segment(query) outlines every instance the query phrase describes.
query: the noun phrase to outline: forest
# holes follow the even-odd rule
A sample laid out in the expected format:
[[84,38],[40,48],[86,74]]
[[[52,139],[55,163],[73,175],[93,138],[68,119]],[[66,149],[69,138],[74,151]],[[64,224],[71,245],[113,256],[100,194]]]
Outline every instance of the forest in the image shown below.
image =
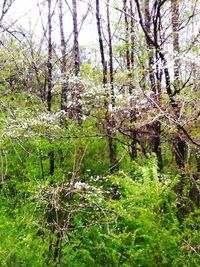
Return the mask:
[[200,267],[200,179],[200,0],[0,0],[0,267],[177,267]]

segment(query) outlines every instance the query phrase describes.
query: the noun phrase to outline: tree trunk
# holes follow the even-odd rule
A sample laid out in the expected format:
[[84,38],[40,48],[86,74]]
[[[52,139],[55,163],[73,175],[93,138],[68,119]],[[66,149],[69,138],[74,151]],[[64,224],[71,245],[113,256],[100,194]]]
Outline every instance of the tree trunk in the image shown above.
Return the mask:
[[52,93],[52,68],[53,70],[52,61],[52,26],[52,22],[51,5],[51,0],[48,0],[48,51],[47,68],[47,72],[48,70],[47,77],[47,85],[48,89],[47,94],[47,104],[48,110],[50,113],[51,109]]
[[[174,62],[174,84],[175,92],[181,91],[180,90],[180,70],[181,66],[180,61],[178,57],[180,53],[179,36],[179,0],[171,0],[171,4],[172,22],[172,32],[173,42]],[[179,135],[177,135],[174,140],[174,150],[176,162],[178,166],[180,169],[184,168],[185,162],[185,145],[186,147],[185,141],[181,139]],[[180,114],[180,109],[178,105],[174,105],[174,110],[176,118],[178,119]]]
[[[106,96],[105,102],[106,114],[105,118],[106,124],[106,128],[108,139],[109,156],[110,162],[110,171],[113,172],[117,166],[116,161],[117,163],[116,156],[116,148],[114,144],[112,128],[112,120],[110,120],[110,118],[108,114],[109,112],[108,107],[109,109],[109,102],[108,104],[109,95],[107,91]],[[103,76],[102,80],[105,90],[107,90],[106,87],[108,83],[108,75],[107,64],[105,58],[104,47],[103,43],[102,30],[100,14],[100,11],[99,0],[96,0],[96,18],[98,35],[101,60],[103,71]],[[108,25],[109,45],[110,66],[110,78],[112,94],[113,98],[112,101],[112,105],[114,104],[114,100],[113,75],[113,66],[112,47],[112,43],[110,26],[109,9],[109,2],[107,2],[107,15]]]
[[61,110],[63,110],[67,111],[67,103],[68,85],[67,71],[66,52],[66,43],[64,34],[63,17],[63,7],[62,2],[64,0],[59,0],[59,15],[60,33],[61,51],[61,56],[62,54],[61,61]]
[[[130,19],[131,21],[130,26],[131,42],[131,53],[130,58],[132,69],[133,70],[134,70],[135,56],[135,52],[134,54],[135,48],[135,28],[134,15],[133,6],[133,2],[134,1],[130,0]],[[134,76],[134,73],[133,74]]]
[[112,109],[110,118],[108,118],[108,122],[110,125],[110,127],[108,129],[109,132],[108,133],[110,137],[109,140],[110,161],[110,168],[111,172],[115,170],[118,166],[117,160],[116,157],[116,144],[113,138],[114,136],[113,128],[115,127],[115,121],[114,117],[113,110],[115,106],[115,101],[114,84],[114,80],[113,61],[113,53],[112,38],[110,22],[110,2],[111,1],[107,0],[107,26],[108,36],[109,56],[109,66],[110,74],[109,72],[110,82],[110,87],[111,103]]
[[126,54],[126,66],[128,71],[130,71],[130,54],[129,43],[130,45],[129,38],[130,33],[129,30],[129,24],[128,15],[127,0],[123,0],[123,6],[124,14],[125,30],[125,40],[126,50],[125,48]]
[[112,105],[113,109],[115,106],[115,102],[114,85],[114,79],[113,62],[113,53],[112,38],[110,22],[110,10],[109,3],[110,5],[110,0],[107,0],[107,22],[108,38],[109,54],[109,58],[110,80],[111,95]]
[[[155,47],[147,37],[146,39],[148,52],[149,60],[149,76],[151,88],[154,97],[154,101],[159,104],[160,100],[160,92],[161,94],[160,85],[161,81],[159,80],[158,73],[156,74],[154,68],[157,51],[156,51]],[[151,149],[156,155],[158,160],[158,164],[161,169],[162,165],[162,161],[161,142],[161,124],[158,120],[151,124],[153,131],[152,136],[150,139],[150,145]],[[149,0],[145,0],[145,9],[144,13],[145,23],[145,28],[148,35],[150,36],[152,35],[151,28],[151,24],[153,23],[149,5],[150,5],[150,1]],[[158,33],[157,30],[157,25],[154,25],[153,38],[156,43],[157,43],[157,37]]]
[[126,57],[126,66],[128,73],[129,81],[128,88],[128,92],[130,96],[130,100],[131,99],[129,104],[131,108],[130,115],[130,130],[131,142],[129,155],[132,160],[135,160],[137,156],[137,132],[134,128],[136,121],[136,116],[135,101],[132,100],[133,88],[134,88],[133,84],[134,72],[134,51],[135,47],[134,22],[134,16],[132,0],[129,1],[130,9],[130,11],[128,7],[128,2],[127,0],[123,0],[124,19],[125,27],[125,35]]
[[101,22],[100,13],[99,0],[96,0],[96,17],[97,27],[99,43],[100,53],[101,57],[101,61],[103,69],[103,83],[104,87],[106,86],[107,82],[107,64],[105,59],[104,48],[103,42]]
[[74,43],[73,51],[74,53],[74,68],[75,76],[77,76],[79,75],[80,67],[80,54],[79,49],[78,34],[78,30],[77,13],[77,0],[72,0],[72,7],[73,23],[73,27]]
[[[48,51],[47,70],[48,70],[47,77],[47,89],[48,87],[47,96],[47,107],[49,112],[51,112],[52,93],[52,72],[53,68],[52,63],[52,53],[53,49],[52,44],[52,23],[51,4],[51,0],[48,0]],[[50,175],[53,175],[54,173],[54,151],[50,151],[48,155],[49,156],[50,168]]]
[[[80,55],[78,37],[78,30],[77,11],[77,0],[72,0],[72,8],[73,24],[73,28],[74,44],[73,48],[74,66],[74,73],[76,77],[78,77],[80,72]],[[82,90],[79,82],[77,82],[75,86],[75,89],[72,95],[73,95],[74,101],[75,106],[73,108],[74,114],[78,122],[81,123],[82,111],[81,96]]]

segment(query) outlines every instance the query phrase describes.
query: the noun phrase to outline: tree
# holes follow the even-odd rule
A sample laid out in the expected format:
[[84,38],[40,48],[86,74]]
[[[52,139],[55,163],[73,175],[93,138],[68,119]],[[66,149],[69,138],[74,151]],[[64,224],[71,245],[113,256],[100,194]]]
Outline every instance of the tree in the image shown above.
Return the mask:
[[[99,48],[100,50],[103,75],[103,79],[102,80],[103,86],[106,92],[106,97],[104,101],[106,111],[105,118],[105,125],[108,138],[109,153],[110,163],[110,170],[112,173],[117,166],[116,151],[116,147],[114,143],[113,134],[113,128],[115,123],[112,114],[110,118],[109,111],[109,103],[111,98],[111,105],[112,109],[113,109],[115,105],[114,88],[113,59],[112,40],[110,24],[109,7],[109,0],[107,3],[107,24],[108,36],[109,58],[109,66],[110,74],[109,72],[110,81],[108,81],[108,74],[107,61],[106,63],[104,48],[102,32],[102,25],[101,21],[100,12],[99,0],[96,0],[96,18],[98,35],[99,43]],[[107,92],[109,85],[111,92]]]
[[[174,95],[180,92],[181,83],[180,80],[180,74],[181,66],[179,57],[180,53],[179,34],[179,0],[174,0],[176,1],[171,1],[171,5],[172,23],[172,33],[173,43],[174,63]],[[185,151],[186,143],[184,139],[179,136],[181,135],[177,135],[175,138],[174,142],[175,156],[177,164],[180,169],[184,168],[185,155]],[[178,119],[180,115],[180,109],[177,104],[174,104],[176,118]]]
[[52,2],[51,0],[48,0],[48,51],[47,68],[48,72],[47,73],[47,85],[48,89],[47,94],[47,104],[49,113],[51,111],[51,107],[52,103],[51,104],[52,98],[52,73],[53,69],[52,60],[52,54],[53,50],[52,41],[52,12],[51,8]]
[[[53,77],[52,75],[53,71],[52,58],[53,53],[52,34],[52,1],[50,0],[48,0],[48,23],[47,21],[48,29],[48,46],[47,65],[47,104],[47,108],[48,112],[51,112],[52,108],[52,90],[53,86],[52,81]],[[50,175],[52,175],[54,174],[55,164],[55,158],[54,151],[50,151],[49,154],[50,171]]]
[[[153,93],[153,99],[159,106],[161,99],[161,83],[162,71],[159,71],[159,56],[161,56],[161,60],[164,61],[163,54],[161,51],[160,45],[158,43],[158,39],[160,28],[160,22],[161,18],[160,14],[160,10],[162,3],[156,1],[153,6],[153,15],[151,15],[150,8],[150,0],[144,0],[144,17],[142,14],[142,10],[139,1],[135,1],[136,4],[141,26],[145,34],[146,43],[147,43],[149,69],[148,69],[150,84],[151,89]],[[150,140],[151,151],[156,153],[159,163],[160,168],[162,165],[161,140],[161,121],[157,120],[151,124],[152,132]],[[168,70],[165,67],[166,85],[169,91],[170,86]],[[155,67],[156,64],[156,68]]]
[[61,52],[61,110],[63,110],[67,111],[67,104],[68,86],[67,67],[67,63],[66,56],[67,52],[66,47],[66,42],[64,33],[63,16],[63,1],[61,0],[59,0],[59,15],[60,33]]
[[[199,262],[199,180],[200,165],[199,104],[200,90],[199,69],[200,65],[199,32],[196,28],[200,6],[198,1],[135,0],[107,1],[94,0],[79,1],[49,0],[38,3],[39,15],[42,22],[40,34],[20,28],[21,26],[10,23],[9,16],[5,25],[12,25],[12,34],[4,29],[6,15],[1,22],[0,65],[0,231],[1,238],[0,261],[2,266],[128,266],[184,266],[186,262],[190,266],[198,266]],[[93,45],[82,47],[81,33],[84,33],[83,21],[95,25],[96,35],[92,36]],[[82,21],[80,16],[85,5],[86,11]],[[93,17],[93,1],[97,18]],[[72,25],[66,21],[67,17],[71,17]]]
[[[74,39],[73,44],[73,50],[74,70],[74,74],[77,79],[79,78],[80,72],[80,53],[79,48],[78,33],[78,29],[77,10],[77,0],[72,0],[72,7],[73,27],[73,35]],[[73,109],[74,111],[74,115],[79,124],[81,123],[82,112],[81,95],[82,91],[81,86],[79,82],[75,82],[75,87],[72,93],[72,97],[74,100],[74,105],[75,105]]]

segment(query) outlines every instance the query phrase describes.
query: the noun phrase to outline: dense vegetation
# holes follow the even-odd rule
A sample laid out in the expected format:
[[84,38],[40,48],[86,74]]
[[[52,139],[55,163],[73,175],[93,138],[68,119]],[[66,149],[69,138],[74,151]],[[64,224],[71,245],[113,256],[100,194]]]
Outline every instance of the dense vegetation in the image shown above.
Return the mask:
[[[104,266],[135,267],[200,267],[200,242],[199,177],[200,169],[199,94],[199,64],[200,60],[199,33],[194,26],[199,17],[199,1],[190,1],[190,5],[185,0],[151,1],[84,1],[87,8],[86,14],[81,14],[82,1],[37,1],[41,20],[47,17],[47,27],[43,23],[41,40],[37,39],[33,33],[9,20],[9,11],[17,0],[5,0],[1,2],[0,31],[0,173],[1,177],[0,190],[0,267],[43,267],[47,266],[92,267]],[[97,15],[91,17],[97,30],[93,46],[81,46],[78,39],[80,32],[79,27],[93,11]],[[68,14],[69,8],[73,19],[73,41],[66,36],[64,15]],[[54,20],[58,21],[60,33],[60,45],[54,38]]]

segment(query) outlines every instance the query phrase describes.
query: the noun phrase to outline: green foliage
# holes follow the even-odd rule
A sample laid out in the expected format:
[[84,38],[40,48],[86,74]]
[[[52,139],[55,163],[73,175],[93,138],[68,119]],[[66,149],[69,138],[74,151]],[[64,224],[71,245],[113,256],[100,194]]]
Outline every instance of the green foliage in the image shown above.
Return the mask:
[[[1,206],[0,213],[1,225],[0,229],[1,237],[0,255],[1,266],[86,266],[145,266],[192,266],[198,266],[199,260],[199,229],[200,217],[197,209],[185,216],[181,222],[177,217],[177,201],[174,187],[179,179],[159,174],[157,170],[157,163],[155,159],[148,159],[143,166],[133,162],[129,174],[121,171],[112,176],[92,176],[86,171],[73,186],[73,194],[68,198],[72,186],[68,181],[51,183],[52,180],[31,179],[35,168],[33,163],[31,173],[24,172],[24,183],[17,177],[10,178],[1,190]],[[56,248],[62,251],[55,256]],[[35,177],[40,173],[35,172]],[[58,177],[58,172],[54,178]],[[52,249],[49,248],[52,243]]]
[[[7,12],[6,5],[10,6],[14,0],[2,1],[0,56],[0,267],[58,267],[119,267],[200,267],[199,227],[200,223],[199,200],[199,185],[200,163],[199,145],[200,141],[199,128],[199,60],[200,52],[197,40],[198,31],[194,29],[200,13],[198,1],[183,1],[180,7],[178,1],[174,1],[177,8],[170,6],[170,1],[111,1],[104,7],[105,1],[100,1],[100,12],[109,11],[99,14],[101,21],[102,45],[97,46],[98,38],[93,38],[94,43],[78,49],[75,39],[73,48],[69,36],[64,41],[66,49],[54,37],[50,38],[50,27],[39,42],[39,36],[35,36],[34,31],[25,33],[22,27],[17,27],[18,20],[3,20]],[[84,15],[81,23],[87,23],[92,10],[86,1],[82,1],[81,8]],[[42,23],[46,4],[38,5]],[[53,11],[53,29],[57,25]],[[66,10],[61,11],[61,1],[59,11],[67,16]],[[111,39],[108,31],[109,25],[110,20]],[[60,1],[55,1],[55,9]],[[52,59],[50,54],[52,41]],[[177,25],[181,26],[178,32]]]
[[[117,143],[118,157],[120,164],[119,171],[109,176],[109,160],[107,139],[100,136],[105,134],[104,125],[99,123],[97,118],[90,119],[86,118],[80,127],[72,120],[68,119],[65,113],[57,112],[50,114],[46,113],[40,101],[30,95],[20,94],[15,96],[22,104],[19,108],[10,96],[2,99],[1,126],[0,130],[1,138],[1,177],[0,218],[1,222],[0,231],[1,240],[0,251],[1,266],[42,266],[95,266],[142,266],[147,267],[158,266],[199,266],[199,211],[189,197],[190,193],[190,175],[187,184],[185,179],[181,203],[188,207],[187,212],[181,216],[178,207],[180,200],[175,192],[176,186],[181,180],[181,176],[170,175],[168,171],[164,169],[163,173],[159,173],[156,158],[147,154],[146,158],[139,152],[140,158],[132,162],[121,144]],[[54,174],[50,174],[50,154],[53,150],[54,158]],[[60,121],[64,118],[67,122],[67,126],[63,127]],[[27,108],[30,98],[32,102],[32,107]],[[98,108],[93,114],[100,115]],[[167,154],[166,162],[171,157]]]
[[0,253],[0,258],[1,266],[45,266],[45,259],[44,255],[47,254],[48,250],[47,244],[39,233],[38,222],[41,215],[38,209],[36,201],[33,197],[36,193],[32,191],[36,189],[33,183],[25,183],[21,184],[15,180],[16,181],[11,181],[2,189],[1,194],[1,199],[0,218],[1,222],[0,231],[1,240]]

